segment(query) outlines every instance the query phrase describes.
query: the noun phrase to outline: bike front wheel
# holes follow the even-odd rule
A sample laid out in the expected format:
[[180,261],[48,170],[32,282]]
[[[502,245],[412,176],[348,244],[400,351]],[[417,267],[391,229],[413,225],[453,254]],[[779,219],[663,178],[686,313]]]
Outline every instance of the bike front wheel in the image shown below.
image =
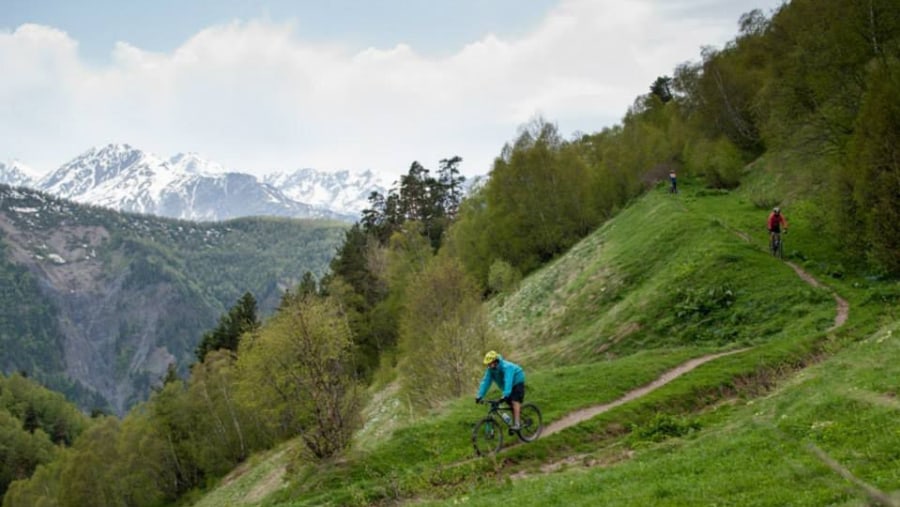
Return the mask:
[[543,428],[541,412],[537,406],[533,404],[524,404],[521,408],[520,416],[521,428],[518,432],[518,438],[524,442],[531,442],[537,439],[540,435]]
[[499,451],[503,442],[503,432],[500,424],[491,417],[487,417],[476,424],[472,434],[472,441],[474,449],[479,456],[485,456]]

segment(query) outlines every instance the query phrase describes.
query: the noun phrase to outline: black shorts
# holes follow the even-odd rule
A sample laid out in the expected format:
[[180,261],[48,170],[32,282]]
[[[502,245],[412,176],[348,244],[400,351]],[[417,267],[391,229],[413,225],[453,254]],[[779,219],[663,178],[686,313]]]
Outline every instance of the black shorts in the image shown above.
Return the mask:
[[770,230],[771,233],[779,233],[781,232],[780,227],[781,226],[777,225],[773,227]]
[[512,388],[509,398],[510,401],[515,401],[520,403],[524,401],[525,391],[525,384],[520,382],[519,384],[515,384]]

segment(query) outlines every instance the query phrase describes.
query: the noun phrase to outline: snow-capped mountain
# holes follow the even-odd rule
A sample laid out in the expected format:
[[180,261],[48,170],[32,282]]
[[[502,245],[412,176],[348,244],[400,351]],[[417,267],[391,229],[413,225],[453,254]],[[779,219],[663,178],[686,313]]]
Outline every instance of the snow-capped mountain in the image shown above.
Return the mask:
[[176,169],[179,169],[186,173],[193,174],[219,174],[228,172],[224,167],[217,163],[201,158],[197,153],[179,153],[169,159],[169,163]]
[[[334,180],[329,188],[332,193],[331,199],[322,191],[317,192],[315,202],[308,202],[292,197],[300,194],[292,188],[326,188],[319,183],[305,184],[296,178],[284,177],[283,182],[290,181],[292,195],[288,195],[280,188],[248,174],[227,171],[220,165],[193,153],[179,154],[167,160],[124,144],[111,144],[101,148],[93,148],[31,185],[40,190],[75,201],[114,209],[190,220],[213,221],[245,216],[268,215],[302,218],[328,218],[351,221],[356,219],[367,203],[366,199],[354,201],[347,196],[368,194],[373,190],[383,191],[382,187],[342,189]],[[356,184],[370,183],[367,178],[351,181]],[[325,173],[316,173],[322,178]]]
[[36,173],[32,168],[18,161],[14,160],[8,163],[0,162],[0,183],[6,184],[12,186],[32,186],[34,182],[34,178]]
[[313,169],[301,169],[291,173],[277,173],[266,176],[263,181],[278,189],[291,199],[318,207],[325,207],[346,214],[357,215],[369,205],[368,198],[372,191],[377,191],[383,195],[387,193],[386,183],[371,171],[353,173],[346,171],[331,173],[317,171]]

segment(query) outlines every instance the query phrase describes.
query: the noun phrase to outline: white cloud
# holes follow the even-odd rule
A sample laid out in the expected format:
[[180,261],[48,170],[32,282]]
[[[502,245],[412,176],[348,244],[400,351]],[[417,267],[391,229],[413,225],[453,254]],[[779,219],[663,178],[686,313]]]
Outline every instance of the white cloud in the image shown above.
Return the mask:
[[518,40],[503,40],[489,33],[446,57],[426,57],[403,43],[391,48],[354,49],[308,43],[295,25],[256,20],[211,27],[199,32],[170,54],[151,53],[122,41],[113,47],[111,63],[101,68],[90,66],[78,55],[78,42],[52,27],[26,25],[0,35],[0,158],[14,157],[48,171],[93,145],[122,141],[166,156],[182,151],[196,151],[231,168],[255,173],[310,167],[327,170],[371,168],[394,178],[416,160],[435,169],[439,158],[458,154],[464,158],[463,171],[471,175],[485,172],[503,144],[514,136],[517,127],[537,114],[558,123],[562,132],[595,131],[619,120],[637,95],[644,93],[657,75],[670,74],[677,63],[698,58],[700,45],[720,45],[735,35],[737,16],[748,8],[734,7],[726,14],[699,16],[711,12],[709,0],[666,2],[659,0],[570,0],[561,2],[535,30]]

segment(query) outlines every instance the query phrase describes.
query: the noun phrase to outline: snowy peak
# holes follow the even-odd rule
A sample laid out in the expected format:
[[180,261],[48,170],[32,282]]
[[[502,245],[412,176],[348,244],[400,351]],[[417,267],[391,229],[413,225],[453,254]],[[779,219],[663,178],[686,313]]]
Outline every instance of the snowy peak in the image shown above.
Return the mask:
[[385,195],[387,186],[381,178],[371,171],[353,172],[344,170],[332,173],[318,171],[306,168],[290,173],[276,173],[265,177],[264,181],[278,189],[291,199],[320,207],[325,207],[351,215],[359,215],[368,205],[368,198],[373,190]]
[[139,176],[153,176],[160,172],[165,172],[169,169],[163,166],[163,161],[152,155],[145,153],[126,144],[111,144],[101,148],[92,148],[45,177],[38,183],[41,189],[66,198],[72,198],[115,181]]
[[11,186],[32,186],[36,178],[36,171],[24,164],[16,160],[6,163],[0,161],[0,183],[7,184]]
[[[260,181],[252,175],[228,171],[222,166],[195,153],[180,153],[167,159],[140,150],[127,144],[110,144],[88,150],[37,182],[32,181],[22,184],[74,201],[118,210],[190,220],[214,221],[246,216],[283,216],[297,218],[323,218],[354,221],[364,207],[338,196],[340,189],[332,189],[330,194],[321,196],[314,202],[291,198],[275,185]],[[291,178],[292,186],[306,189],[319,188]],[[0,170],[0,179],[5,173],[11,181],[13,172]],[[341,206],[333,206],[335,199]]]
[[141,150],[128,144],[110,144],[88,150],[50,174],[38,179],[30,168],[19,163],[0,164],[0,183],[34,188],[73,201],[128,212],[134,212],[190,220],[213,221],[246,216],[281,216],[297,218],[323,218],[354,221],[368,205],[368,197],[374,190],[385,195],[387,186],[373,171],[353,172],[344,170],[334,173],[306,169],[269,175],[261,180],[249,174],[231,172],[221,165],[192,152],[180,153],[167,159]]
[[93,148],[61,167],[38,182],[39,189],[61,197],[85,203],[126,211],[152,213],[164,189],[180,176],[169,164],[153,154],[146,153],[127,144],[111,144],[101,148]]
[[217,163],[206,159],[193,152],[187,153],[180,153],[170,158],[168,162],[175,170],[188,174],[199,174],[206,175],[227,173],[226,169]]

